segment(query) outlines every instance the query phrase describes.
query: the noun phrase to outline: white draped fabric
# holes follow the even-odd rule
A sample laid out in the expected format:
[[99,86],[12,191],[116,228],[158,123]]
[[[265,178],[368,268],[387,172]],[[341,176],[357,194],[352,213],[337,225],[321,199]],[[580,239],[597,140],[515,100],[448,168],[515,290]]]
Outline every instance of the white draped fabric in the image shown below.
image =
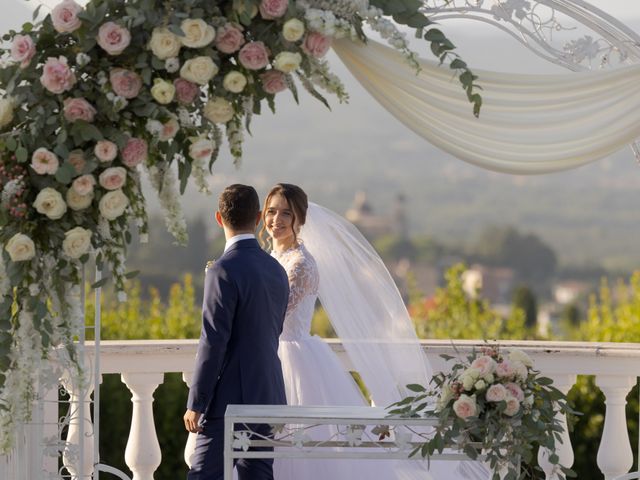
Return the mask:
[[472,108],[452,69],[421,59],[422,70],[417,76],[397,51],[371,40],[365,45],[342,40],[334,44],[335,51],[354,76],[374,98],[407,127],[443,150],[461,159],[481,167],[505,173],[522,174],[540,174],[573,168],[606,157],[640,137],[640,64],[611,70],[553,75],[528,75],[499,73],[473,69],[482,88],[483,104],[479,119],[472,116]]

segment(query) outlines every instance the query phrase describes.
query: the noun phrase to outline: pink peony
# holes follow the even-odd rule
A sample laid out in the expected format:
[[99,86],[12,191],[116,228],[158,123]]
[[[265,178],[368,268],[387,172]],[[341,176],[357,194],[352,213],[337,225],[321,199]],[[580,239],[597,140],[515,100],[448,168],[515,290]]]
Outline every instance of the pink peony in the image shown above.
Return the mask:
[[15,61],[20,63],[20,67],[24,69],[29,65],[36,52],[35,44],[33,40],[30,36],[18,34],[14,36],[11,48],[11,58]]
[[137,97],[143,85],[142,78],[136,73],[132,71],[120,68],[116,68],[110,71],[110,82],[113,90],[117,95],[126,99],[131,99]]
[[515,398],[521,403],[524,399],[524,393],[522,389],[518,384],[512,382],[505,384],[505,386],[506,390]]
[[113,161],[117,157],[118,148],[116,144],[110,141],[106,140],[98,141],[94,148],[94,153],[100,162],[104,163]]
[[159,141],[167,141],[174,138],[178,132],[180,128],[177,118],[172,116],[169,120],[162,125],[162,129],[159,134]]
[[285,75],[281,72],[276,70],[269,70],[261,75],[260,77],[262,84],[262,86],[266,93],[271,94],[276,94],[288,88]]
[[269,54],[263,42],[257,41],[248,43],[240,50],[238,57],[240,63],[246,68],[250,70],[258,70],[264,68],[269,62]]
[[241,30],[232,24],[226,24],[226,25],[218,29],[216,39],[216,46],[219,51],[226,54],[230,54],[236,52],[245,42],[244,36]]
[[93,121],[97,112],[93,106],[83,98],[68,98],[64,100],[63,112],[65,119],[69,122],[74,122],[78,120],[83,120],[90,123]]
[[97,43],[110,55],[119,55],[129,46],[131,39],[130,32],[125,28],[113,22],[107,22],[101,26],[98,32]]
[[116,190],[122,188],[126,182],[127,174],[126,170],[122,167],[112,167],[108,168],[101,173],[99,177],[99,185],[108,190]]
[[84,196],[92,194],[96,183],[94,176],[90,174],[85,174],[75,179],[72,184],[72,187],[78,195]]
[[46,62],[43,68],[43,73],[40,79],[43,86],[50,92],[56,94],[60,94],[71,89],[76,82],[76,77],[69,67],[67,60],[64,56],[60,56],[59,58],[49,57]]
[[182,78],[178,78],[174,80],[174,86],[176,90],[176,97],[178,102],[184,105],[189,105],[195,100],[198,95],[200,91],[200,87],[196,84]]
[[317,32],[310,32],[305,38],[304,42],[302,46],[304,52],[316,58],[320,58],[324,56],[328,51],[331,46],[332,42],[332,38],[321,34]]
[[492,358],[488,356],[482,356],[477,358],[472,362],[471,367],[479,371],[479,375],[482,377],[489,374],[494,372],[496,364]]
[[55,153],[52,152],[45,148],[39,148],[32,154],[31,166],[35,172],[41,175],[45,175],[47,174],[51,175],[55,174],[59,166],[59,160]]
[[259,8],[260,13],[263,19],[273,19],[282,17],[286,13],[288,6],[288,0],[261,0]]
[[81,27],[82,23],[77,14],[82,11],[82,7],[73,0],[64,0],[51,10],[52,23],[55,30],[60,33],[69,33],[74,31]]
[[514,416],[520,409],[520,402],[515,398],[511,396],[509,396],[506,400],[506,407],[504,411],[504,414],[508,416]]
[[81,150],[74,150],[69,153],[68,161],[74,168],[77,174],[79,175],[83,173],[85,169],[86,165],[86,160],[84,156],[84,152]]
[[147,159],[148,151],[148,146],[145,140],[133,137],[129,139],[122,152],[123,163],[128,167],[133,168]]
[[486,398],[488,402],[500,402],[506,399],[508,392],[505,387],[501,384],[495,384],[490,386],[487,390],[486,394]]

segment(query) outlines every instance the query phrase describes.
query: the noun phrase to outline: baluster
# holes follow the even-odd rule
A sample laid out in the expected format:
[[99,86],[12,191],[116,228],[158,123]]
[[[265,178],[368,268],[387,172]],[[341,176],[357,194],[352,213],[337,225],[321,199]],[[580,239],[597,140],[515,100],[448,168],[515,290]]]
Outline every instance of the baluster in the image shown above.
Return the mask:
[[153,480],[155,471],[161,463],[161,452],[155,428],[153,413],[153,392],[164,379],[164,373],[122,373],[121,378],[132,394],[133,409],[130,432],[125,452],[125,462],[133,473],[133,480]]
[[625,376],[596,376],[596,383],[606,397],[606,412],[603,432],[597,456],[597,463],[606,480],[612,479],[629,471],[633,462],[633,456],[627,429],[625,406],[627,394],[635,384],[635,377]]
[[[69,394],[69,424],[65,447],[62,454],[63,464],[70,474],[72,479],[85,478],[90,478],[93,473],[94,460],[93,439],[93,426],[91,418],[91,395],[93,391],[93,382],[87,382],[82,386],[67,377],[62,379],[61,383]],[[84,399],[80,390],[84,390]]]
[[[557,413],[556,417],[561,423],[564,430],[561,436],[562,441],[561,443],[556,440],[556,449],[555,453],[559,456],[559,464],[569,469],[573,465],[574,461],[574,454],[569,434],[566,415],[561,413]],[[559,480],[561,472],[558,467],[552,464],[548,461],[549,449],[539,449],[538,458],[539,465],[545,473],[545,480]],[[570,374],[565,375],[548,375],[553,381],[556,388],[566,395],[575,383],[577,376]]]
[[[184,459],[186,464],[190,469],[192,464],[191,459],[195,451],[196,442],[197,434],[189,432],[184,452]],[[193,372],[183,372],[182,376],[183,380],[189,389],[191,387],[193,378]]]

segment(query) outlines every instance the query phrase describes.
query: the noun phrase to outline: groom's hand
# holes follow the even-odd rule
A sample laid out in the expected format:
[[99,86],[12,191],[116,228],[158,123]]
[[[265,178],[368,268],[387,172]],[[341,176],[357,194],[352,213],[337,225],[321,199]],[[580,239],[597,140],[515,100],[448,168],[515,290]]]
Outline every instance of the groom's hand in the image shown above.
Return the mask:
[[186,430],[192,433],[200,433],[203,429],[199,424],[199,420],[202,413],[194,411],[193,410],[187,409],[186,413],[185,413],[183,418]]

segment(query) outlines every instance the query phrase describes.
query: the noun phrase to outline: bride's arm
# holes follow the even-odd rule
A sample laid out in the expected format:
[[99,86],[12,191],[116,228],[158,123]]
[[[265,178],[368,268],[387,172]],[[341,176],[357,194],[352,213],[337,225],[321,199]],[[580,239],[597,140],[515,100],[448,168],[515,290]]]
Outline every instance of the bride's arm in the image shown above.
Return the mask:
[[296,309],[302,300],[308,295],[317,294],[318,286],[318,272],[315,263],[310,259],[300,256],[293,263],[287,271],[289,282],[290,291],[287,309],[287,314]]

